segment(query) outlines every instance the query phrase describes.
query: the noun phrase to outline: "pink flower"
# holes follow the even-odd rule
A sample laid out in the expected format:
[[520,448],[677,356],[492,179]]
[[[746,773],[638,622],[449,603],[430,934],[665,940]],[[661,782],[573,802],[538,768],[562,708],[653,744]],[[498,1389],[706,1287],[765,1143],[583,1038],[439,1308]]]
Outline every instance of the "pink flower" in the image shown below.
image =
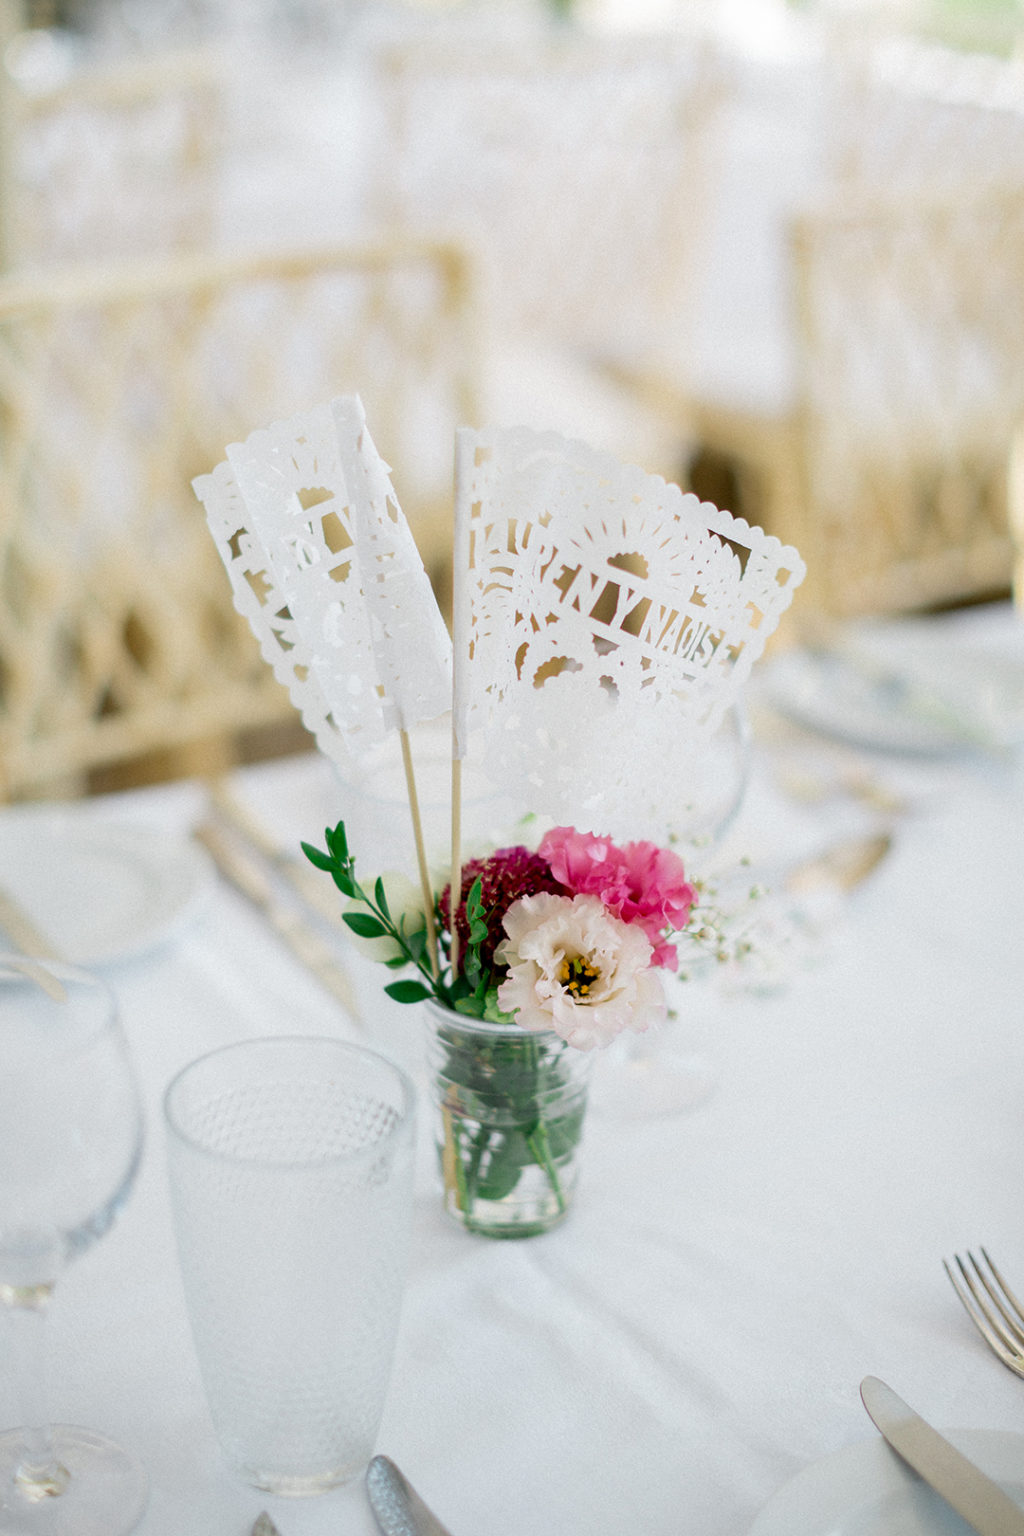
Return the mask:
[[679,961],[675,947],[666,942],[666,935],[686,927],[697,892],[687,880],[682,862],[675,854],[646,841],[630,842],[619,848],[609,840],[561,826],[546,834],[537,851],[548,861],[553,875],[570,893],[597,895],[613,915],[642,929],[653,947],[652,965],[676,969]]

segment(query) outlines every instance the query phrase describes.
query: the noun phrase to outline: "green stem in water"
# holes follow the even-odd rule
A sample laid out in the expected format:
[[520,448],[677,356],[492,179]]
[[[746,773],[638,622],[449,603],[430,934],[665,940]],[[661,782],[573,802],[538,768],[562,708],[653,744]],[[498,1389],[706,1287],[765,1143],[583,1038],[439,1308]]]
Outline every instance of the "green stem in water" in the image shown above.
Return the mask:
[[[527,1144],[538,1166],[543,1169],[556,1200],[559,1212],[564,1213],[566,1205],[557,1169],[551,1154],[550,1143],[546,1127],[542,1119],[538,1118],[532,1130],[526,1134]],[[524,1056],[533,1070],[539,1073],[540,1067],[540,1049],[538,1041],[532,1037],[524,1041]]]
[[545,1172],[557,1203],[559,1212],[564,1213],[566,1206],[556,1166],[551,1156],[550,1145],[546,1127],[542,1121],[538,1121],[531,1132],[526,1135],[527,1144],[536,1162]]
[[480,1126],[474,1136],[464,1182],[465,1204],[462,1208],[467,1216],[471,1215],[475,1203],[481,1163],[490,1139],[491,1133],[486,1126]]

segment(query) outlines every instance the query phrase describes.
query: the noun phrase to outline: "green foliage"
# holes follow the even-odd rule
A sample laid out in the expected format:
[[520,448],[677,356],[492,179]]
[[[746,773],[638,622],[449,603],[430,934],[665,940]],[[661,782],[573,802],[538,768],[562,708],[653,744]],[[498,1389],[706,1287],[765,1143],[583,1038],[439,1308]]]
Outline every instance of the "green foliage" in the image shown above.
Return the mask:
[[345,913],[342,920],[359,936],[365,938],[375,938],[387,935],[387,929],[381,920],[369,914],[359,914]]
[[497,1003],[498,978],[491,966],[485,965],[482,950],[488,938],[488,912],[482,901],[482,882],[479,875],[472,884],[466,898],[466,916],[468,927],[468,939],[461,961],[460,974],[450,984],[448,1005],[463,1015],[496,1023],[513,1023],[514,1016],[503,1013]]
[[434,995],[447,1005],[450,1001],[448,990],[433,977],[427,947],[426,923],[419,923],[408,931],[404,915],[396,922],[391,914],[383,881],[379,876],[375,881],[372,895],[368,894],[356,880],[354,859],[349,852],[344,822],[339,822],[336,827],[325,829],[326,851],[304,842],[300,845],[305,855],[316,868],[331,875],[336,887],[351,901],[357,902],[366,908],[366,912],[344,912],[343,920],[353,933],[364,939],[390,938],[394,943],[398,953],[382,963],[394,971],[412,964],[425,980],[409,979],[388,984],[383,990],[400,1003],[415,1003]]
[[357,882],[354,859],[349,851],[344,821],[335,827],[325,829],[325,850],[302,841],[302,851],[315,868],[330,875],[336,887],[350,901],[358,902],[366,911],[343,913],[343,919],[352,932],[364,939],[391,938],[398,952],[381,963],[394,971],[412,965],[421,975],[423,982],[391,983],[383,989],[396,1001],[413,1003],[432,995],[442,1004],[468,1016],[494,1022],[514,1022],[497,1007],[497,990],[500,978],[483,959],[483,949],[488,937],[488,912],[482,901],[482,883],[479,877],[473,882],[466,901],[468,936],[458,976],[433,976],[425,921],[409,929],[403,916],[396,922],[390,910],[382,878],[376,878],[371,895]]
[[[455,1181],[460,1207],[470,1214],[477,1201],[499,1202],[513,1192],[526,1169],[541,1167],[561,1209],[563,1205],[559,1169],[577,1147],[582,1129],[584,1096],[571,1094],[564,1108],[556,1108],[573,1053],[563,1041],[553,1046],[522,1030],[503,1039],[470,1040],[456,1028],[447,1033],[441,1026],[446,1058],[443,1073],[457,1099],[458,1111],[450,1116]],[[408,928],[404,916],[395,921],[380,877],[368,893],[358,882],[343,822],[325,831],[325,850],[303,842],[303,851],[315,868],[330,875],[341,894],[365,910],[344,912],[343,919],[353,933],[364,939],[391,938],[397,953],[382,963],[393,972],[412,967],[419,974],[389,982],[383,991],[396,1002],[410,1004],[434,998],[445,1007],[471,1019],[513,1025],[515,1017],[503,1013],[496,1002],[500,977],[483,957],[489,930],[480,877],[473,882],[466,899],[467,938],[458,976],[432,976],[425,921]]]
[[363,905],[365,912],[343,912],[343,921],[358,936],[365,939],[391,938],[398,953],[381,962],[392,971],[414,966],[423,981],[392,982],[383,989],[397,1002],[412,1003],[431,997],[465,1015],[494,1022],[513,1022],[512,1017],[502,1013],[497,1004],[498,978],[482,958],[482,949],[488,937],[488,913],[482,902],[482,883],[478,876],[467,895],[466,910],[469,933],[458,977],[432,975],[425,920],[410,928],[405,917],[395,919],[389,908],[383,880],[377,877],[371,894],[358,883],[343,821],[325,831],[325,850],[303,842],[300,847],[315,868],[330,875],[336,887],[347,899]]
[[425,1000],[432,995],[431,991],[420,982],[413,979],[405,979],[388,984],[384,989],[387,994],[399,1003],[413,1003]]

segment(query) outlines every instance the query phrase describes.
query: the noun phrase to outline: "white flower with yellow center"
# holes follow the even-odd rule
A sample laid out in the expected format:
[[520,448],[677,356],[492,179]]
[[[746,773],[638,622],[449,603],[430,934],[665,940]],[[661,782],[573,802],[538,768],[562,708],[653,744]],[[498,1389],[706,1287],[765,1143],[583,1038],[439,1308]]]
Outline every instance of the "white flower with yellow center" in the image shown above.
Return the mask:
[[653,949],[642,929],[612,916],[597,897],[586,895],[572,897],[541,893],[516,900],[502,919],[507,937],[496,951],[496,958],[509,967],[509,974],[498,988],[498,1006],[529,1031],[553,1030],[574,1047],[585,1050],[606,1044],[626,1028],[643,1031],[653,1019],[663,1017],[665,1005],[660,980],[651,967]]

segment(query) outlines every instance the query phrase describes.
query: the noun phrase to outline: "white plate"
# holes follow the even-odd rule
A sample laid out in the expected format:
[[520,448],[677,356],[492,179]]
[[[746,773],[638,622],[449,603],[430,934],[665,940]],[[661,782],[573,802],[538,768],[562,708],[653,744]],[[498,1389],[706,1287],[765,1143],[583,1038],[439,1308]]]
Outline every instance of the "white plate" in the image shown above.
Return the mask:
[[[880,1437],[851,1445],[806,1467],[769,1500],[750,1527],[749,1536],[971,1536],[971,1528],[912,1472]],[[1000,1485],[1024,1509],[1024,1436],[1010,1432],[975,1430],[943,1431],[951,1442]]]
[[1024,659],[962,644],[954,647],[942,636],[929,637],[920,631],[877,626],[856,631],[855,649],[847,654],[797,650],[779,655],[765,667],[764,685],[771,702],[800,723],[854,745],[921,756],[942,756],[970,750],[1004,751],[1024,739]]
[[[63,959],[86,967],[121,960],[140,953],[170,937],[214,884],[212,866],[204,851],[192,842],[132,824],[80,824],[72,814],[7,813],[0,817],[0,885],[10,892]],[[7,945],[0,933],[0,948]]]

